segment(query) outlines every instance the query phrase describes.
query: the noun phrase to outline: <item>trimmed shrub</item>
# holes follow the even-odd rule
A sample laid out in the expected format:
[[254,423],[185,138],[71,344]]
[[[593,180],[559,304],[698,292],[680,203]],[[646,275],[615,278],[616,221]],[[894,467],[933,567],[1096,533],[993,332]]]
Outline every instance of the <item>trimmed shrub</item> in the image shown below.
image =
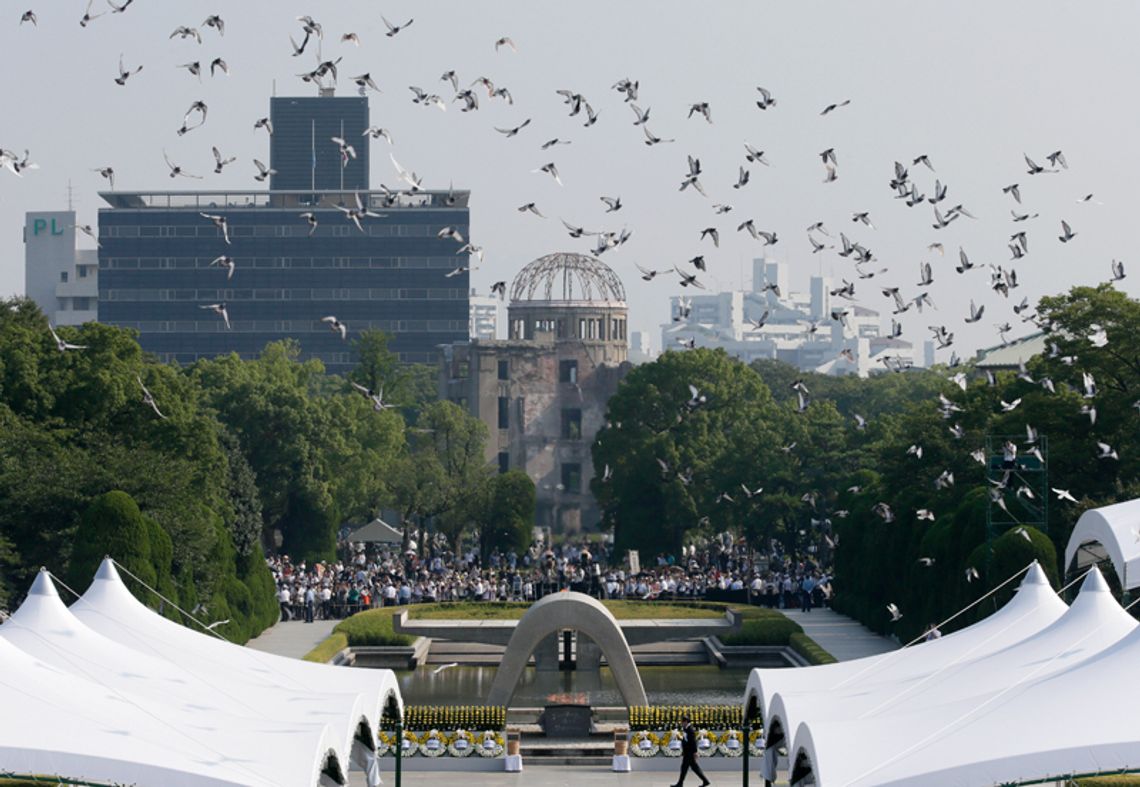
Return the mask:
[[[96,498],[83,513],[74,540],[74,546],[67,576],[70,585],[81,591],[89,586],[103,557],[109,555],[151,587],[157,585],[157,573],[152,561],[150,534],[152,529],[141,513],[137,504],[126,492],[110,491]],[[137,598],[153,608],[158,606],[156,598],[126,575],[124,580]]]
[[348,639],[346,635],[340,632],[335,632],[325,639],[312,650],[303,657],[304,660],[319,663],[327,663],[338,653],[348,647]]
[[410,635],[395,633],[392,627],[392,614],[399,612],[399,608],[388,607],[361,612],[343,621],[335,627],[334,631],[346,635],[348,646],[408,646],[416,639]]
[[802,634],[803,630],[800,625],[781,615],[774,618],[750,619],[744,620],[740,631],[720,637],[721,641],[727,646],[787,646],[794,634]]
[[802,632],[796,632],[789,637],[789,645],[812,665],[832,664],[838,662],[835,657]]

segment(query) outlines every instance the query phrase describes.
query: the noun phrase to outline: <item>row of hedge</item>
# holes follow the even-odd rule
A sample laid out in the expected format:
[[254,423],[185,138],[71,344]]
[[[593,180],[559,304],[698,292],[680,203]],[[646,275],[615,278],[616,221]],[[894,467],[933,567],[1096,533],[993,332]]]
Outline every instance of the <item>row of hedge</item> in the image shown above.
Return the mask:
[[789,646],[812,665],[832,664],[837,662],[836,658],[812,639],[802,632],[796,632],[789,637]]

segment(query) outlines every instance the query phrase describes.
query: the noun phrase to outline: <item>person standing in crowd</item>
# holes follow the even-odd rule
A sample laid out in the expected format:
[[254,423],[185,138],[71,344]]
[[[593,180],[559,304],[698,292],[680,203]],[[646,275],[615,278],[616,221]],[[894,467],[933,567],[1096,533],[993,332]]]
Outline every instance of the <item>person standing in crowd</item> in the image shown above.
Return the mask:
[[282,584],[278,593],[278,597],[281,610],[281,620],[286,622],[292,620],[291,603],[291,594],[287,585]]
[[313,586],[308,586],[304,592],[304,614],[306,623],[314,623],[316,596]]
[[697,760],[698,756],[696,731],[688,715],[683,715],[682,720],[682,732],[683,736],[682,745],[682,760],[680,774],[678,780],[673,787],[683,787],[686,776],[690,770],[702,780],[701,787],[705,787],[711,783],[700,767]]
[[815,578],[810,574],[806,574],[801,585],[801,610],[809,614],[813,605],[813,594],[816,584]]

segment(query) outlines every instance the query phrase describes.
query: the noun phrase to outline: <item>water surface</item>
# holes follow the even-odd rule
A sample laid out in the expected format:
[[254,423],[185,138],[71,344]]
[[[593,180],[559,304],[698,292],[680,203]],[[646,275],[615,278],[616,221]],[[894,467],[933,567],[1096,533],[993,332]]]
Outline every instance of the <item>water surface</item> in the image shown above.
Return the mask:
[[[650,705],[734,705],[740,702],[747,683],[749,669],[721,669],[712,665],[644,667],[639,669]],[[427,665],[414,670],[396,671],[405,703],[420,705],[456,705],[481,704],[490,691],[497,668],[489,666],[460,666],[448,668],[435,675],[436,665]],[[524,672],[511,704],[515,707],[531,707],[544,705],[549,694],[571,692],[585,692],[593,706],[619,706],[624,704],[608,666],[593,674],[575,671],[539,672],[529,666]]]

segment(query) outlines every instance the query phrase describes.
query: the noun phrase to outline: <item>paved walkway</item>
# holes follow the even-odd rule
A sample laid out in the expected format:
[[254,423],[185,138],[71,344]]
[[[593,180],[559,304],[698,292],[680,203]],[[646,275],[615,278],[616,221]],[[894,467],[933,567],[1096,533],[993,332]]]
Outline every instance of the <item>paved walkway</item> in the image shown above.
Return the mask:
[[[424,785],[461,784],[465,787],[597,787],[662,787],[676,781],[677,771],[614,773],[607,769],[584,766],[531,766],[524,761],[524,772],[519,774],[497,773],[416,772],[402,773],[402,785]],[[715,786],[740,784],[740,773],[716,772],[709,771],[708,775]],[[352,772],[349,776],[349,787],[364,787],[365,781],[362,772]],[[394,775],[386,770],[383,775],[384,785],[394,785]],[[685,783],[690,787],[699,784],[699,780],[690,774]],[[751,783],[764,784],[753,770]],[[778,785],[787,785],[781,780]]]
[[340,620],[319,620],[309,624],[300,621],[280,622],[266,630],[259,636],[247,643],[247,647],[261,651],[298,659],[304,656],[329,635]]
[[786,616],[802,626],[805,634],[838,659],[843,661],[881,654],[898,648],[898,644],[889,638],[879,635],[852,619],[825,608],[816,608],[808,613],[790,609],[781,610]]

